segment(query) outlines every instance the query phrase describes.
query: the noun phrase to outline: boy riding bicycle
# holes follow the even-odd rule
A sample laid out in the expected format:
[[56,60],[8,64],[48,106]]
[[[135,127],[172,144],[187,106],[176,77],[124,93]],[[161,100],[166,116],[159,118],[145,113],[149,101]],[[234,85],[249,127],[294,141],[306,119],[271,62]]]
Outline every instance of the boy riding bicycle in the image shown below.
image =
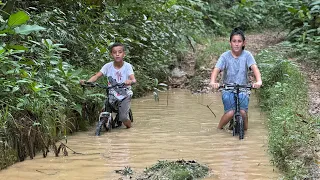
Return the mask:
[[[249,70],[252,70],[257,81],[251,86],[254,88],[259,88],[262,84],[261,75],[254,58],[252,54],[248,51],[244,50],[245,46],[245,37],[243,31],[236,27],[230,34],[230,43],[231,49],[223,53],[218,60],[212,72],[210,85],[215,89],[219,88],[220,84],[216,80],[219,73],[223,71],[223,84],[237,84],[244,85],[248,84],[248,74]],[[232,119],[235,112],[235,104],[233,92],[224,90],[222,93],[222,99],[224,106],[224,114],[221,119],[218,125],[218,129],[223,129],[224,126]],[[244,91],[240,93],[239,98],[241,99],[240,110],[241,115],[244,120],[244,129],[247,130],[248,128],[248,116],[247,116],[249,100],[249,96],[247,92]]]
[[[134,74],[133,69],[131,64],[124,61],[123,59],[125,56],[125,46],[120,43],[115,43],[110,47],[110,51],[112,58],[113,56],[114,61],[105,64],[101,69],[101,70],[91,77],[87,82],[94,82],[98,80],[102,76],[108,77],[108,86],[113,86],[118,83],[123,83],[127,85],[125,89],[120,91],[119,92],[113,89],[110,90],[109,101],[110,106],[118,106],[119,111],[118,113],[119,117],[119,121],[121,121],[127,128],[131,128],[131,121],[129,117],[129,113],[131,100],[133,93],[131,89],[132,84],[137,83]],[[110,112],[112,107],[107,106],[107,111]],[[85,80],[81,80],[79,84],[84,84]]]

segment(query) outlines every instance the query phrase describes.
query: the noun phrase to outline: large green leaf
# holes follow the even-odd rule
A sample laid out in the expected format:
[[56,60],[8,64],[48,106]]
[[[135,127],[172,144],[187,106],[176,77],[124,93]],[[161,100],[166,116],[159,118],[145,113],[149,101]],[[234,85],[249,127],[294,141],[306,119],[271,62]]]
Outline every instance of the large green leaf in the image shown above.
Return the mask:
[[21,11],[18,12],[14,14],[10,15],[8,22],[8,26],[12,27],[16,26],[21,25],[27,22],[30,18],[25,12]]
[[20,45],[7,45],[6,48],[11,49],[19,50],[23,50],[27,51],[29,49],[27,47]]
[[0,14],[0,22],[4,23],[5,22],[2,16]]
[[27,35],[34,31],[36,31],[45,30],[46,28],[36,25],[23,25],[15,28],[15,32],[18,34]]
[[4,53],[5,51],[5,49],[4,48],[0,46],[0,54]]
[[315,0],[317,1],[313,1],[310,5],[312,6],[316,5],[320,5],[320,0]]

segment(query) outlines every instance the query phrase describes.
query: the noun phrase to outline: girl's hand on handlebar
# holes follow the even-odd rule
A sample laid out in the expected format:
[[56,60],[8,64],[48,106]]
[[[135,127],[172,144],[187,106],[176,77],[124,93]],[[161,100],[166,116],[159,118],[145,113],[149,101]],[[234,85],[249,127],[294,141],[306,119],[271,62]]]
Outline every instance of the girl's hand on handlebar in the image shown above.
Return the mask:
[[252,84],[254,85],[252,87],[257,89],[261,87],[262,85],[262,81],[258,81]]
[[218,89],[220,85],[219,83],[211,82],[210,81],[210,86],[214,88],[214,89]]

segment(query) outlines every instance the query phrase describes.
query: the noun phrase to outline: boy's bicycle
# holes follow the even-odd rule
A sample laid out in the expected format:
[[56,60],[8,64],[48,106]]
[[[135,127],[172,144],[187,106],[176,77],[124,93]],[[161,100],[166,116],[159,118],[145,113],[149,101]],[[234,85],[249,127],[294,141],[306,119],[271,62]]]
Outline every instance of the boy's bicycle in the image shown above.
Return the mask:
[[230,122],[229,129],[232,129],[233,133],[233,136],[239,135],[239,138],[240,140],[244,138],[244,120],[241,115],[240,112],[240,104],[241,104],[239,96],[241,89],[251,90],[252,89],[252,85],[248,85],[230,84],[226,84],[228,85],[223,85],[219,87],[219,89],[222,88],[225,90],[230,91],[234,94],[234,98],[236,106],[235,112],[233,118]]
[[[117,89],[126,88],[126,85],[123,83],[118,83],[112,86],[101,85],[101,84],[90,82],[85,82],[84,86],[94,87],[98,87],[106,90],[106,98],[103,109],[102,110],[99,116],[99,120],[96,127],[95,134],[97,136],[99,136],[102,128],[102,125],[106,130],[107,131],[111,131],[111,129],[118,127],[120,127],[122,124],[121,120],[120,122],[119,120],[119,116],[118,112],[119,110],[117,105],[113,106],[109,103],[109,90],[113,88],[113,89]],[[133,117],[131,109],[129,109],[129,117],[131,121],[132,123],[133,121]],[[116,117],[114,119],[112,113],[116,113]],[[108,106],[110,110],[111,108],[111,112],[106,111]]]

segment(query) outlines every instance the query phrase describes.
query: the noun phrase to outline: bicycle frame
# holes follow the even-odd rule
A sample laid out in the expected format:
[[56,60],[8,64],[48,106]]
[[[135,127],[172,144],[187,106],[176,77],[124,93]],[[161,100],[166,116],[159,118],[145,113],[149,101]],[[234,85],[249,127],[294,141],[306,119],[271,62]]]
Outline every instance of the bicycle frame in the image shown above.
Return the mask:
[[[234,96],[235,105],[236,103],[235,111],[234,115],[230,123],[230,124],[232,127],[233,132],[233,136],[238,135],[239,133],[239,138],[242,139],[243,139],[244,133],[244,120],[241,115],[240,110],[240,90],[241,88],[245,88],[251,90],[253,86],[249,85],[245,85],[233,84],[232,85],[228,84],[229,85],[224,85],[219,87],[228,90],[232,90],[233,95],[234,94],[233,98]],[[240,122],[237,121],[239,120]]]
[[101,85],[97,83],[87,82],[85,82],[85,85],[91,87],[98,87],[106,90],[106,96],[104,104],[104,107],[101,112],[99,116],[99,120],[96,129],[96,136],[98,136],[100,135],[101,127],[104,126],[107,131],[110,131],[111,129],[116,127],[116,123],[117,123],[118,126],[121,126],[121,121],[119,122],[115,122],[117,121],[115,117],[114,119],[112,116],[112,113],[118,113],[118,110],[109,103],[109,90],[112,88],[122,88],[126,85],[124,83],[113,85],[115,86],[111,86]]
[[[106,90],[106,99],[104,105],[104,107],[101,112],[99,116],[99,120],[96,129],[96,135],[98,136],[100,135],[101,127],[104,126],[107,131],[109,131],[113,128],[117,127],[121,126],[122,122],[118,120],[118,116],[119,110],[116,106],[111,105],[109,102],[109,90],[112,88],[124,88],[126,85],[124,83],[116,84],[112,86],[101,85],[97,83],[88,82],[84,83],[88,86],[95,87],[97,86],[98,87]],[[133,122],[133,118],[131,109],[129,109],[129,117],[131,121],[132,122]],[[112,113],[117,113],[117,116],[114,118],[112,117]],[[126,98],[126,96],[121,97],[124,98]]]
[[234,119],[234,123],[235,121],[237,116],[241,116],[240,111],[240,102],[239,98],[240,92],[240,88],[237,88],[236,86],[236,93],[232,93],[234,94],[234,99],[236,103],[236,107],[233,119]]

